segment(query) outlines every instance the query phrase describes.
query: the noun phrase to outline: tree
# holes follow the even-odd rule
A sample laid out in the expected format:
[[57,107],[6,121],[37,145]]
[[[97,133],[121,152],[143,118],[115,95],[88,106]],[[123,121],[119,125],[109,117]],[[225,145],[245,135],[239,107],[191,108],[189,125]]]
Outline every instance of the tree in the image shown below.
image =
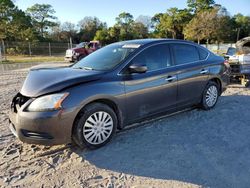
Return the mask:
[[151,21],[152,17],[148,16],[141,15],[137,17],[135,21],[137,23],[141,23],[149,30],[150,30],[152,26],[152,22]]
[[4,0],[0,1],[0,39],[2,40],[7,38],[8,36],[8,27],[12,17],[13,11],[15,11],[15,5],[11,2],[13,1],[7,0]]
[[109,34],[112,41],[112,42],[116,42],[120,40],[120,27],[116,25],[112,26],[114,27],[109,28]]
[[217,28],[217,16],[218,10],[214,9],[210,10],[209,10],[198,12],[194,18],[185,26],[184,31],[185,38],[190,40],[194,40],[198,41],[199,44],[201,40],[207,39],[207,40],[211,39]]
[[235,42],[237,33],[237,31],[235,27],[235,23],[233,19],[229,16],[218,16],[217,21],[217,28],[216,28],[214,37],[211,38],[215,40],[215,41],[222,42]]
[[233,42],[235,41],[236,34],[235,23],[233,19],[231,18],[229,13],[226,8],[218,4],[216,4],[215,6],[214,4],[214,9],[218,10],[217,11],[217,15],[216,24],[217,25],[214,36],[211,38],[215,40],[215,41],[222,42],[228,41]]
[[163,37],[169,37],[171,36],[173,38],[183,38],[183,33],[182,35],[183,29],[187,23],[191,20],[192,16],[188,10],[186,9],[171,8],[167,10],[166,14],[156,15],[160,17],[155,17],[156,20],[159,19],[159,21],[157,25],[156,24],[156,29],[160,34]]
[[100,41],[102,45],[106,45],[113,42],[110,36],[109,31],[107,28],[103,28],[103,29],[97,31],[95,36],[94,39],[95,40]]
[[31,23],[31,18],[28,16],[26,16],[25,12],[21,11],[23,10],[16,9],[12,17],[12,18],[11,22],[10,22],[13,39],[21,41],[26,41],[24,40],[32,41],[37,40],[37,36],[34,29],[32,24]]
[[139,39],[148,38],[148,29],[143,23],[139,22],[135,22],[134,24],[133,22],[132,28],[133,38],[135,39]]
[[143,23],[139,22],[135,22],[132,15],[128,13],[124,12],[120,14],[119,14],[117,18],[116,19],[116,23],[113,27],[107,28],[109,29],[105,28],[97,31],[94,39],[97,40],[101,41],[102,44],[106,44],[118,41],[145,38],[149,37],[148,36],[148,28]]
[[11,0],[1,0],[0,3],[0,40],[24,40],[28,39],[31,40],[35,40],[36,38],[31,21],[30,17],[26,15],[25,14],[22,10],[18,9]]
[[152,36],[152,37],[157,38],[162,38],[167,36],[168,35],[167,31],[162,31],[160,27],[159,26],[161,17],[163,16],[163,13],[158,13],[154,15],[151,19],[151,27],[153,31]]
[[116,22],[115,26],[114,26],[116,30],[119,30],[119,35],[118,40],[122,41],[125,40],[129,40],[133,39],[132,26],[134,22],[133,17],[130,13],[124,12],[122,12],[122,13],[117,16],[119,17],[116,17]]
[[127,26],[128,26],[134,22],[133,17],[130,13],[125,12],[121,12],[123,13],[120,13],[118,17],[116,17],[117,26],[118,25],[122,27]]
[[238,35],[238,39],[241,39],[245,37],[250,36],[250,16],[245,16],[239,13],[239,14],[234,15],[233,18],[232,18],[235,23],[235,28],[237,31]]
[[68,22],[64,22],[61,26],[62,31],[66,34],[67,38],[67,39],[72,38],[72,39],[76,36],[77,32],[76,25],[74,23]]
[[107,27],[106,23],[101,22],[97,17],[85,17],[80,21],[79,21],[78,25],[80,28],[79,37],[81,40],[82,41],[88,41],[93,40],[95,36],[97,31]]
[[55,19],[56,21],[57,17],[54,16],[55,11],[51,5],[47,4],[36,4],[31,7],[30,7],[26,10],[27,14],[31,17],[33,26],[34,26],[41,37],[45,37],[45,32],[50,28],[56,25]]
[[66,22],[62,23],[58,22],[57,25],[51,28],[50,36],[52,40],[57,41],[61,41],[68,42],[70,38],[74,41],[72,42],[79,42],[77,36],[77,32],[76,25],[70,22]]
[[215,1],[213,0],[187,0],[187,5],[192,12],[196,13],[200,11],[211,9],[215,3]]
[[[184,34],[186,39],[198,41],[198,43],[202,40],[207,40],[208,43],[209,41],[216,42],[233,42],[236,40],[237,30],[237,25],[235,20],[235,16],[232,20],[226,8],[221,6],[221,5],[216,4],[212,9],[210,9],[203,11],[198,12],[190,22],[186,26],[184,30]],[[248,24],[246,23],[246,25],[250,25]]]

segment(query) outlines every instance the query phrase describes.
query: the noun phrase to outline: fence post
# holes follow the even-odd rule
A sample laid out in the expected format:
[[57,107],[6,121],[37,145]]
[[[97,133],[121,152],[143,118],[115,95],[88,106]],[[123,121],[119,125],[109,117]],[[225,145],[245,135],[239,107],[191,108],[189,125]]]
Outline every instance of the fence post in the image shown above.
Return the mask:
[[220,52],[220,43],[218,42],[217,54],[221,53]]
[[2,62],[2,57],[1,48],[1,44],[0,46],[0,62]]
[[72,49],[72,38],[70,36],[70,49]]
[[29,55],[30,57],[32,53],[31,50],[31,46],[30,42],[28,42],[29,50]]
[[2,56],[4,60],[7,60],[6,56],[5,47],[4,40],[2,40],[2,53],[3,51]]
[[51,56],[51,45],[49,41],[49,56]]

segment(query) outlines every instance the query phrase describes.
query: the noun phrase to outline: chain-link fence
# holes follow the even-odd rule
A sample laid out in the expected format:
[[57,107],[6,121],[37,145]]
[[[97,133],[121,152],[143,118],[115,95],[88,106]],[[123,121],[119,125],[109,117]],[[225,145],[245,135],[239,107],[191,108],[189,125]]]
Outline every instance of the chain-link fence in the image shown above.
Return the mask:
[[235,47],[235,43],[230,43],[228,44],[202,44],[202,46],[206,47],[206,48],[215,53],[221,55],[224,53],[226,53],[228,48],[231,47]]
[[[71,45],[70,43],[66,43],[58,42],[57,43],[53,42],[23,42],[3,42],[3,40],[0,44],[0,61],[8,59],[8,57],[19,56],[26,56],[30,57],[39,56],[53,56],[62,57],[64,56],[67,49],[71,48],[71,46],[75,47],[75,44]],[[235,44],[231,43],[229,44],[205,44],[201,45],[216,53],[221,55],[222,54],[226,52],[229,47],[235,47]]]
[[0,44],[0,57],[3,61],[3,59],[8,59],[8,56],[64,56],[67,49],[71,48],[71,46],[75,47],[74,43],[72,46],[70,43],[66,43],[56,42],[58,43],[52,42],[4,42],[2,41]]

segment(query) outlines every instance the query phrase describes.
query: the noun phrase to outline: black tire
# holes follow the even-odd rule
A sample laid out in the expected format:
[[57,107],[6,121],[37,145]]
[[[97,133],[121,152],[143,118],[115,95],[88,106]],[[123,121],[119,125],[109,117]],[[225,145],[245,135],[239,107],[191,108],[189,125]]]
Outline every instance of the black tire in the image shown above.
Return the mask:
[[[93,103],[89,105],[88,105],[83,109],[82,110],[76,119],[74,126],[73,134],[72,136],[75,143],[81,148],[86,148],[93,149],[101,147],[108,143],[112,138],[115,135],[117,127],[117,123],[118,123],[116,114],[115,113],[112,108],[111,108],[107,105],[100,103]],[[86,125],[88,118],[93,117],[93,113],[94,114],[99,112],[103,112],[109,114],[109,115],[112,119],[113,123],[113,127],[111,132],[107,139],[103,142],[99,144],[95,144],[91,143],[85,138],[86,134],[88,134],[91,132],[84,134],[84,128],[86,131],[86,127],[83,127]],[[100,138],[104,138],[102,135]]]
[[[209,110],[213,108],[216,104],[218,100],[218,98],[220,95],[220,90],[218,84],[216,82],[210,81],[205,88],[202,95],[202,99],[200,104],[201,108],[205,110]],[[212,101],[214,102],[209,104],[207,101],[208,94],[208,90],[212,88],[215,89],[216,87],[217,95],[216,99],[213,99],[216,101]]]
[[245,87],[249,87],[250,85],[250,81],[247,81],[245,85]]

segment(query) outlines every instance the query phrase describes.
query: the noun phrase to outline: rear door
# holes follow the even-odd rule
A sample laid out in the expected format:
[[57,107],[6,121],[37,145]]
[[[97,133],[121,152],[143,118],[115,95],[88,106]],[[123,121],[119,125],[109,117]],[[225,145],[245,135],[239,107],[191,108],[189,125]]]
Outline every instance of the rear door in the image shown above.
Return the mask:
[[148,70],[146,73],[140,73],[142,74],[135,73],[124,76],[125,90],[126,92],[127,118],[131,121],[145,117],[148,115],[158,113],[163,111],[167,108],[175,107],[176,102],[177,88],[177,75],[168,68],[172,65],[169,46],[166,44],[157,44],[146,49],[139,54],[131,61],[129,65],[140,65],[147,66]]
[[171,44],[172,53],[173,51],[175,65],[177,72],[178,84],[177,101],[180,106],[185,105],[196,103],[200,101],[202,96],[203,91],[207,83],[208,77],[209,69],[205,63],[208,56],[208,52],[201,48],[191,44],[181,43]]

